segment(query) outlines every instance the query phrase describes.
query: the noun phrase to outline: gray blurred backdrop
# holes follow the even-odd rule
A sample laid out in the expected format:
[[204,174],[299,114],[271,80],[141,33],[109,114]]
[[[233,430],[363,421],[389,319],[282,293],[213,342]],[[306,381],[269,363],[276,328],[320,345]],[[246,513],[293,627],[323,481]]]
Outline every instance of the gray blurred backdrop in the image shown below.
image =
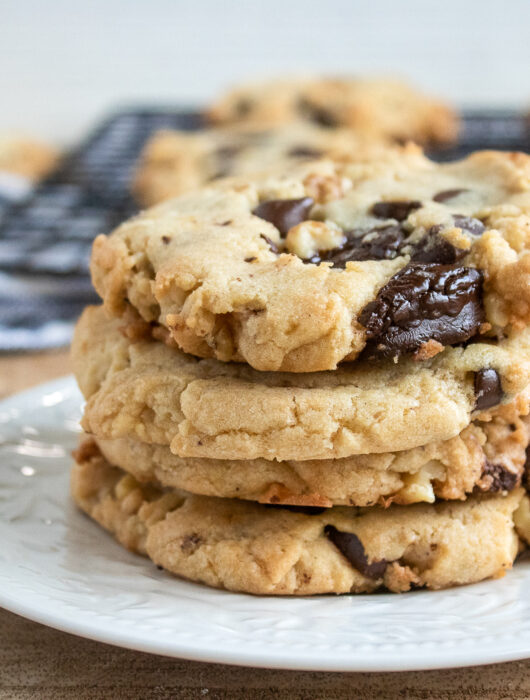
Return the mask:
[[233,82],[256,75],[289,74],[302,72],[390,74],[404,75],[422,87],[462,105],[530,106],[530,0],[373,0],[364,2],[352,0],[91,0],[0,0],[0,130],[15,128],[69,143],[109,109],[128,103],[201,104]]

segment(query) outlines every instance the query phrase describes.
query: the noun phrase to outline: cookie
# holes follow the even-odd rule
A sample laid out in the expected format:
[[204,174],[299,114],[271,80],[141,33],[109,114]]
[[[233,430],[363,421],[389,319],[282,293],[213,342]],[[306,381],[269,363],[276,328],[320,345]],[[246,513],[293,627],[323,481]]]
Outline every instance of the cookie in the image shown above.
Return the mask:
[[133,190],[138,201],[144,206],[150,206],[198,187],[221,177],[251,173],[272,167],[285,167],[296,161],[313,159],[324,156],[337,160],[351,158],[360,161],[382,156],[390,146],[378,140],[371,139],[346,129],[328,129],[298,122],[270,129],[239,126],[197,131],[159,131],[149,140],[143,151],[134,181]]
[[131,328],[119,319],[108,319],[100,307],[88,307],[83,314],[74,333],[72,356],[75,375],[87,401],[83,421],[84,430],[104,439],[130,438],[145,442],[166,445],[178,456],[223,459],[268,459],[287,460],[334,459],[360,454],[400,451],[457,436],[480,411],[510,401],[527,386],[530,375],[530,329],[526,329],[499,344],[473,343],[465,347],[449,348],[432,359],[420,363],[408,358],[400,363],[361,361],[332,372],[302,374],[257,372],[246,365],[196,359],[150,336],[161,329],[144,323],[131,338]]
[[156,481],[167,487],[177,488],[201,495],[252,500],[264,503],[326,507],[337,505],[363,506],[433,502],[437,499],[464,499],[471,493],[495,493],[512,490],[521,484],[526,458],[525,451],[530,437],[530,419],[520,417],[520,411],[528,412],[528,400],[522,398],[516,403],[493,410],[488,423],[477,419],[455,438],[395,453],[361,455],[335,460],[289,461],[280,462],[261,459],[248,461],[189,458],[181,458],[172,454],[168,446],[144,443],[128,438],[109,440],[85,437],[79,449],[90,449],[93,442],[110,463],[126,471],[142,482]]
[[264,83],[254,83],[237,87],[219,99],[208,111],[208,116],[214,123],[279,124],[301,120],[329,128],[339,126],[350,127],[377,136],[403,142],[410,139],[423,144],[447,143],[456,140],[458,129],[458,118],[450,107],[417,91],[405,83],[395,80],[343,78],[303,78],[296,80],[277,80]]
[[530,322],[530,155],[482,151],[456,163],[434,164],[413,148],[370,163],[334,164],[328,161],[299,164],[287,173],[235,178],[164,203],[123,224],[112,235],[95,238],[91,266],[94,284],[108,311],[119,316],[132,307],[147,321],[161,323],[186,353],[228,361],[244,361],[260,371],[308,372],[335,369],[340,361],[356,359],[362,351],[371,357],[428,359],[449,346],[488,336],[494,339],[506,330],[524,327]]
[[31,139],[20,137],[0,136],[0,172],[5,172],[23,177],[35,182],[46,176],[56,165],[58,161],[58,152],[48,145]]
[[265,595],[298,595],[369,592],[383,588],[397,592],[423,587],[438,589],[504,575],[511,566],[524,541],[530,539],[529,501],[523,489],[518,489],[505,496],[469,498],[466,502],[374,508],[291,509],[234,500],[194,496],[178,490],[164,490],[152,484],[142,485],[131,476],[112,466],[96,452],[85,456],[72,472],[72,493],[76,503],[129,549],[149,556],[154,563],[183,578],[230,590]]

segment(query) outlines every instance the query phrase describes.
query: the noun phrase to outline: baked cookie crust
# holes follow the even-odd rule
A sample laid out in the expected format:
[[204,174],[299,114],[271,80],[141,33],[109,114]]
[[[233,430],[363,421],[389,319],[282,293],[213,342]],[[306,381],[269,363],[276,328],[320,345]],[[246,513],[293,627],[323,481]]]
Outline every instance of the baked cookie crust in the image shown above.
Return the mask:
[[77,326],[71,350],[76,379],[87,401],[83,421],[84,430],[105,439],[129,438],[149,443],[168,445],[178,456],[223,459],[264,459],[291,460],[334,459],[360,454],[400,451],[456,437],[480,411],[512,400],[526,388],[530,375],[530,329],[524,330],[498,344],[473,343],[465,347],[451,348],[424,362],[404,361],[358,362],[332,372],[299,374],[257,372],[245,365],[193,358],[148,335],[130,338],[130,327],[118,318],[109,319],[101,307],[87,307]]
[[313,511],[294,512],[284,507],[266,506],[249,502],[194,496],[178,490],[164,490],[154,485],[140,485],[133,477],[110,465],[99,454],[86,455],[72,470],[72,495],[78,506],[109,531],[127,548],[150,557],[154,563],[179,576],[218,588],[263,595],[308,595],[328,593],[361,593],[382,589],[399,592],[421,587],[439,589],[504,575],[530,535],[527,525],[528,498],[522,488],[504,496],[472,498],[464,502],[362,509],[334,507],[321,513]]
[[327,161],[300,164],[289,172],[222,180],[219,184],[164,203],[123,224],[110,236],[99,236],[94,243],[91,266],[94,285],[109,312],[119,316],[132,309],[147,322],[155,321],[168,329],[178,346],[193,355],[247,363],[261,371],[308,372],[335,369],[340,362],[355,360],[361,353],[398,359],[407,354],[421,362],[448,347],[486,336],[494,339],[530,323],[530,156],[485,151],[453,163],[435,165],[414,148],[368,163],[335,164]]

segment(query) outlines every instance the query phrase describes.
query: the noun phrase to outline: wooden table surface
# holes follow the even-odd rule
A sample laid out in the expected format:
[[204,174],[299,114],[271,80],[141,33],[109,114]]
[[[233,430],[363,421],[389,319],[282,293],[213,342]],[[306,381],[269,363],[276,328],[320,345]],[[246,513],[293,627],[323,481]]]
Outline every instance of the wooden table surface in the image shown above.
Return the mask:
[[[360,698],[364,699],[397,698],[439,700],[469,698],[512,700],[530,698],[530,660],[465,669],[419,672],[381,673],[342,673],[294,672],[243,668],[178,660],[126,650],[72,636],[26,620],[0,609],[0,698],[101,698],[133,700],[137,698],[223,698],[251,700],[255,698]],[[67,352],[0,357],[0,397],[70,372]]]

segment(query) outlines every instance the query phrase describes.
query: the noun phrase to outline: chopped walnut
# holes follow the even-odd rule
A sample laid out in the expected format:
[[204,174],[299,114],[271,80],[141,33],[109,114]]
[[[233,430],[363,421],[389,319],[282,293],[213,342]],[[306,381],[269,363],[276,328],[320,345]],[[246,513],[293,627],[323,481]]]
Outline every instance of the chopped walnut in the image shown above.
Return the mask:
[[342,198],[348,190],[352,188],[352,183],[348,178],[342,177],[337,174],[331,175],[324,175],[310,174],[305,179],[303,184],[307,195],[313,198],[316,203],[324,204],[330,201]]
[[416,361],[423,361],[431,358],[443,351],[444,347],[441,343],[433,339],[431,339],[426,342],[422,344],[418,350],[413,354],[413,359]]
[[319,251],[330,250],[339,247],[344,241],[344,233],[340,228],[331,223],[308,220],[301,223],[291,228],[288,233],[286,239],[286,249],[303,259],[308,259],[316,255]]

